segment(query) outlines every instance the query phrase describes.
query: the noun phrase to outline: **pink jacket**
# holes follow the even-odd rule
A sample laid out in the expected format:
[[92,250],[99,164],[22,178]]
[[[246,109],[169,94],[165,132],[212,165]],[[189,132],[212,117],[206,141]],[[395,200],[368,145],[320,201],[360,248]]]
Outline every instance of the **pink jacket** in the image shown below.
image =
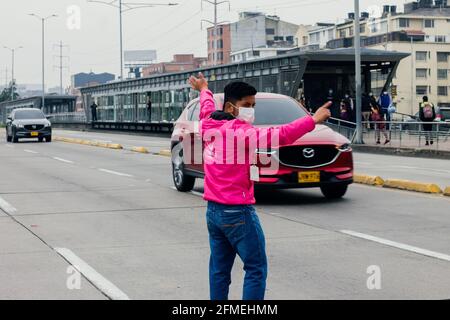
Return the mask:
[[[315,128],[315,123],[311,116],[304,117],[285,125],[274,128],[257,128],[239,119],[229,120],[215,120],[210,118],[211,114],[216,110],[213,94],[210,90],[203,90],[200,95],[200,126],[201,134],[204,144],[204,153],[203,151],[205,177],[204,188],[204,199],[206,200],[228,205],[247,205],[255,203],[254,192],[254,182],[250,180],[250,162],[255,150],[249,150],[249,144],[245,144],[246,161],[237,163],[237,158],[238,148],[234,148],[230,149],[226,144],[230,136],[234,134],[242,135],[242,133],[254,132],[259,146],[260,141],[265,141],[270,147],[271,135],[278,134],[279,145],[289,145]],[[223,161],[213,161],[231,156],[235,160],[233,164]],[[217,134],[225,138],[223,140],[217,139]]]

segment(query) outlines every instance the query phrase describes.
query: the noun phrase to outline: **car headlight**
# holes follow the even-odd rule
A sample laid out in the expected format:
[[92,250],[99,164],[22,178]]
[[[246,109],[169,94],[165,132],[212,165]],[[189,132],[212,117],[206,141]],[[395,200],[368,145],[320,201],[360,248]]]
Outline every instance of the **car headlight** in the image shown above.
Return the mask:
[[15,124],[16,128],[24,128],[24,125],[19,123]]
[[44,128],[45,126],[46,128],[51,126],[51,124],[52,123],[48,122],[44,124]]
[[350,144],[348,143],[344,143],[346,144],[343,144],[339,146],[335,147],[341,152],[347,152],[352,150],[350,149],[352,149]]

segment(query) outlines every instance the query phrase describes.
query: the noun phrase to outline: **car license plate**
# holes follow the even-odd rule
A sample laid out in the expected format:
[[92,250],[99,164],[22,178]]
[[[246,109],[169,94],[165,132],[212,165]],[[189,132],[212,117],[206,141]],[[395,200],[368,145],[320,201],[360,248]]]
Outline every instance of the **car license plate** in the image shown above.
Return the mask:
[[320,171],[312,171],[308,172],[299,172],[298,175],[298,182],[301,183],[315,183],[320,182]]
[[31,136],[34,137],[38,136],[40,134],[37,132],[31,132]]

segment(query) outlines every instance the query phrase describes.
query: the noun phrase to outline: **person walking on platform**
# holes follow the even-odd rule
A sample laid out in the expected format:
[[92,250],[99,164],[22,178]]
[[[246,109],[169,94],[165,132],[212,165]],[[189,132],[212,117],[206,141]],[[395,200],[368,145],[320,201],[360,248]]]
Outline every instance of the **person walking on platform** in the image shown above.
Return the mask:
[[431,145],[434,143],[432,134],[433,126],[431,123],[432,122],[436,119],[436,113],[434,105],[430,102],[427,96],[424,96],[423,99],[422,103],[420,104],[419,117],[422,122],[424,122],[422,125],[423,129],[425,132],[426,146]]

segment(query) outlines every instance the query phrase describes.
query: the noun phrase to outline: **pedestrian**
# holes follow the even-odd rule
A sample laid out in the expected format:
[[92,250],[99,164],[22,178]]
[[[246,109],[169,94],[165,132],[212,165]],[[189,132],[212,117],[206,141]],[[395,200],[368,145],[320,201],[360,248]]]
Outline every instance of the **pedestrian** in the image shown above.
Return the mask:
[[424,122],[422,125],[424,132],[425,130],[426,146],[434,144],[432,135],[433,125],[430,123],[433,122],[436,118],[436,113],[434,105],[430,102],[427,96],[424,96],[422,100],[423,100],[421,104],[420,103],[419,117],[422,122]]
[[[252,125],[255,115],[256,89],[245,82],[231,82],[224,88],[224,102],[222,110],[217,110],[213,94],[208,88],[207,81],[200,72],[198,77],[190,76],[189,81],[194,90],[200,91],[200,131],[204,146],[204,169],[205,173],[204,198],[207,202],[207,222],[211,252],[209,266],[210,298],[214,300],[227,300],[231,281],[231,271],[237,254],[243,262],[245,274],[242,296],[244,300],[263,300],[265,295],[267,272],[267,262],[264,233],[254,207],[254,183],[259,177],[259,169],[248,160],[244,163],[222,162],[229,152],[236,159],[239,144],[231,148],[225,147],[223,141],[232,134],[233,139],[249,132],[255,132],[258,144],[263,140],[270,141],[273,134],[279,133],[279,144],[287,144],[293,142],[314,129],[316,124],[324,122],[330,115],[327,104],[317,110],[314,116],[306,116],[286,125],[275,128],[257,128]],[[255,151],[246,142],[242,147],[250,160],[255,156]],[[222,139],[217,138],[218,134]]]
[[353,99],[351,96],[350,91],[347,91],[344,96],[344,103],[346,104],[348,115],[349,113],[349,120],[347,121],[351,121],[355,122],[356,116],[355,117],[354,103]]
[[331,102],[330,110],[331,112],[332,117],[338,118],[336,117],[338,117],[340,113],[339,110],[339,106],[338,102],[339,102],[336,98],[334,92],[334,90],[330,88],[326,97],[326,102]]
[[362,98],[362,103],[361,107],[363,120],[364,122],[364,126],[368,129],[370,129],[370,125],[369,120],[370,122],[371,108],[371,101],[370,97],[367,93],[363,93]]
[[376,144],[380,144],[381,133],[383,133],[385,140],[384,145],[388,144],[390,141],[388,137],[388,135],[386,131],[386,127],[384,121],[384,119],[381,114],[380,108],[377,106],[373,106],[372,109],[371,120],[374,122],[375,126],[375,132]]
[[[392,99],[386,90],[381,93],[378,103],[380,107],[381,116],[386,120],[384,121],[391,122],[389,109],[392,104]],[[388,128],[389,130],[389,126],[388,124]]]
[[97,120],[97,109],[98,107],[95,101],[94,101],[92,105],[89,107],[91,108],[92,122],[96,122]]
[[[350,121],[351,119],[351,111],[350,106],[346,103],[345,99],[342,99],[340,103],[340,119],[346,121]],[[345,123],[342,125],[346,126],[349,124]]]
[[152,108],[152,103],[151,98],[152,97],[148,96],[147,107],[148,121],[150,124],[151,120]]

